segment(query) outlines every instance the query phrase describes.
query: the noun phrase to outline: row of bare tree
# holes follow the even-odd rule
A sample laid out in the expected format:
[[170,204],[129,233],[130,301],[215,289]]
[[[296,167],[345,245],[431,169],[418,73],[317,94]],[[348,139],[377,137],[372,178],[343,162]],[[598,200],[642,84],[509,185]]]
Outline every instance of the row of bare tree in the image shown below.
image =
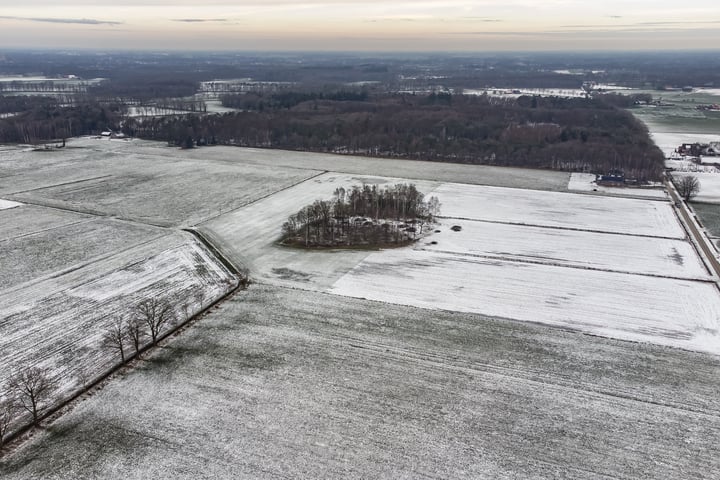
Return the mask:
[[[38,426],[45,412],[56,402],[55,394],[58,389],[58,380],[54,378],[49,368],[32,366],[11,375],[5,386],[5,394],[0,396],[0,447],[1,449],[11,429],[23,414],[31,414],[33,426]],[[139,302],[134,308],[132,314],[125,318],[119,318],[105,330],[102,339],[103,347],[117,351],[123,364],[133,357],[137,357],[149,339],[150,345],[155,345],[164,332],[177,318],[173,306],[166,300],[151,298]],[[192,300],[202,309],[207,296],[202,289],[198,289]],[[181,306],[186,321],[190,316],[190,304],[185,302]],[[129,348],[132,348],[133,354],[129,355]]]

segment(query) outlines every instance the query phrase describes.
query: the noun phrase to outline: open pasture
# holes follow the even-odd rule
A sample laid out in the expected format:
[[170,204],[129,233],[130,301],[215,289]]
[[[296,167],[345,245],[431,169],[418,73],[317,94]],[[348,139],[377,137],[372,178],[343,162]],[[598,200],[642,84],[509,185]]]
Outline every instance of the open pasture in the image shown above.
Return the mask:
[[531,324],[498,320],[477,315],[418,309],[255,284],[170,342],[133,370],[118,377],[35,436],[34,440],[0,463],[3,479],[118,478],[430,478],[545,479],[568,478],[637,478],[698,480],[720,469],[720,411],[717,357],[648,345],[635,345]]
[[442,217],[537,226],[541,226],[612,233],[684,239],[685,234],[669,202],[626,198],[604,197],[593,195],[552,192],[446,183],[441,185],[431,193],[439,198],[442,205],[441,212]]

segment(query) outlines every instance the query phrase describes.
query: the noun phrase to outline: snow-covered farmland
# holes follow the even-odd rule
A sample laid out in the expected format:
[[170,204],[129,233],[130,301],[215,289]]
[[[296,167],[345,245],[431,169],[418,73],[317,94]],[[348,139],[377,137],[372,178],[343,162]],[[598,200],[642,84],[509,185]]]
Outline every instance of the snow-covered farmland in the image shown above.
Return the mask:
[[205,302],[218,298],[234,286],[235,278],[190,233],[176,233],[167,235],[56,275],[51,275],[0,291],[0,386],[5,383],[10,374],[24,368],[39,366],[50,368],[54,377],[62,380],[58,399],[70,395],[84,384],[120,362],[118,352],[102,347],[102,337],[106,329],[115,321],[132,315],[133,304],[148,298],[157,298],[172,301],[175,315],[179,321],[201,309],[197,294],[201,290]]
[[337,282],[330,291],[337,294],[426,308],[462,311],[571,328],[592,334],[635,341],[647,342],[720,354],[720,297],[715,283],[680,280],[505,261],[497,259],[474,258],[464,255],[404,249],[374,253]]
[[0,199],[0,210],[2,210],[14,208],[19,206],[22,205],[21,203]]
[[431,193],[437,196],[442,204],[441,215],[445,217],[574,229],[603,232],[675,238],[684,238],[685,234],[668,202],[626,198],[602,197],[591,195],[538,191],[458,184],[443,184]]
[[84,146],[40,152],[17,150],[0,155],[0,193],[5,199],[38,204],[94,214],[110,215],[125,219],[165,226],[188,226],[232,210],[323,172],[307,169],[252,165],[234,162],[231,156],[225,161],[205,159],[199,154],[194,158],[178,158],[176,148],[161,148],[157,142],[146,148],[141,145],[133,146],[133,142],[85,140]]
[[137,224],[65,211],[27,205],[14,209],[0,211],[0,221],[2,228],[0,235],[0,290],[21,284],[44,275],[57,275],[68,269],[73,269],[106,256],[114,254],[136,245],[167,234],[165,230],[147,225]]
[[663,199],[667,199],[668,197],[664,189],[660,187],[610,187],[596,184],[596,175],[584,173],[572,173],[568,185],[568,190],[582,192],[599,192],[604,194],[608,194],[621,196]]
[[270,479],[285,478],[476,478],[511,479],[604,478],[701,479],[720,469],[719,436],[718,362],[715,357],[648,345],[635,345],[522,322],[508,322],[470,314],[433,311],[255,284],[153,353],[128,374],[120,375],[47,427],[36,431],[32,441],[0,463],[3,480],[78,478]]
[[[709,279],[710,275],[690,243],[682,240],[601,233],[551,228],[523,226],[488,222],[445,219],[439,228],[442,232],[433,234],[417,244],[416,249],[480,257],[591,269],[690,279]],[[456,232],[449,227],[459,225],[463,230]]]

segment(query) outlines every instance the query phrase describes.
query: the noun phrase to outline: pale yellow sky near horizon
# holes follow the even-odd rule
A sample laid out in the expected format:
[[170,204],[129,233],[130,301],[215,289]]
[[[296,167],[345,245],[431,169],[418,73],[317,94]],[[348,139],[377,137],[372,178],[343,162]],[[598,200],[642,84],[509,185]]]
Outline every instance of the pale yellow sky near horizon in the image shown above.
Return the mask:
[[70,48],[208,50],[434,51],[692,49],[720,47],[720,2],[716,0],[691,0],[680,2],[637,0],[620,1],[554,0],[526,0],[368,1],[318,0],[311,2],[286,0],[244,1],[211,0],[201,5],[190,1],[136,0],[107,2],[71,0],[67,3],[45,0],[27,0],[23,2],[0,1],[0,48]]

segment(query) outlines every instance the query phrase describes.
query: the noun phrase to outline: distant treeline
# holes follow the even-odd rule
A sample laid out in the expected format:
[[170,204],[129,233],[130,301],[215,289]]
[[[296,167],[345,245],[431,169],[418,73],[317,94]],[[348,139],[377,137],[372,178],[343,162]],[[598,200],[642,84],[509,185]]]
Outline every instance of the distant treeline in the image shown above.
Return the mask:
[[645,127],[628,112],[613,106],[618,98],[602,96],[596,98],[522,97],[515,99],[445,94],[417,95],[401,94],[373,96],[364,100],[330,100],[319,96],[295,103],[307,94],[294,96],[284,93],[262,101],[263,108],[246,108],[250,111],[204,116],[165,117],[136,122],[129,120],[125,123],[126,133],[144,138],[167,141],[177,145],[223,144],[437,161],[542,168],[603,173],[613,169],[622,169],[626,176],[641,181],[660,179],[663,167],[663,155],[651,141]]
[[65,104],[63,98],[34,96],[28,97],[0,96],[0,113],[8,113],[17,112],[17,114],[6,118],[0,118],[0,143],[25,143],[32,144],[63,139],[69,137],[99,133],[110,128],[118,128],[122,124],[122,120],[126,107],[121,104],[101,104],[95,101],[85,101],[75,98],[72,105]]
[[244,110],[253,110],[262,111],[267,108],[272,109],[288,109],[305,102],[322,100],[335,101],[366,101],[370,97],[366,91],[341,90],[330,92],[301,92],[293,91],[274,93],[266,96],[258,93],[238,94],[225,95],[221,97],[222,106]]

